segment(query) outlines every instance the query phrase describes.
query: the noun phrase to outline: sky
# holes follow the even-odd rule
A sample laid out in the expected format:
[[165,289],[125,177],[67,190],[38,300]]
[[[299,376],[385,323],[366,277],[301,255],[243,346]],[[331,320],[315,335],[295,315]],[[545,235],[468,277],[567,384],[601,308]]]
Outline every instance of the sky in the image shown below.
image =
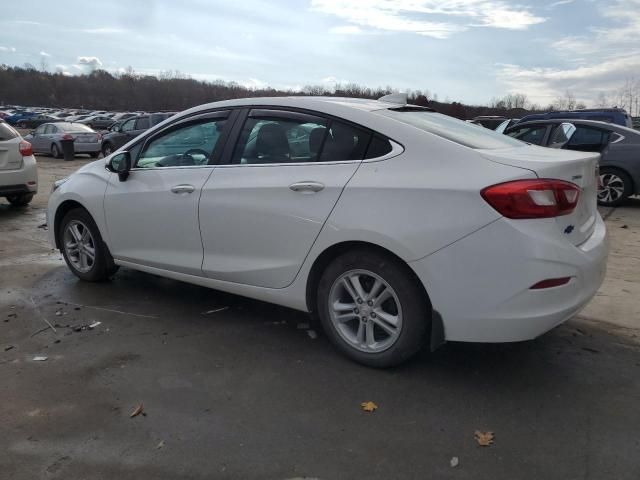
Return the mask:
[[177,70],[196,79],[235,81],[249,87],[300,88],[306,85],[326,85],[351,82],[370,87],[391,86],[399,90],[427,90],[442,100],[450,99],[470,104],[485,104],[508,93],[525,93],[531,101],[545,106],[568,90],[580,101],[592,106],[602,91],[610,97],[630,78],[640,76],[640,0],[237,0],[233,1],[195,0],[66,0],[62,2],[24,0],[3,2],[0,24],[0,63],[20,66],[26,63],[71,75],[87,73],[98,67],[116,73],[130,66],[137,72],[154,75],[167,70]]

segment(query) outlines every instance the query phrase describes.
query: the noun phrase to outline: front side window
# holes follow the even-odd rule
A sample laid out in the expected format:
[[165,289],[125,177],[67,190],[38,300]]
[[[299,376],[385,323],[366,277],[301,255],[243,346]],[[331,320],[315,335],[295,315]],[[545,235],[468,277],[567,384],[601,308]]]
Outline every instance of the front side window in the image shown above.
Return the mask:
[[226,118],[215,118],[179,126],[151,140],[144,148],[138,159],[136,168],[151,168],[175,166],[196,166],[207,165],[213,153],[222,131],[226,123]]
[[240,164],[264,164],[310,162],[316,161],[326,135],[327,121],[319,117],[303,116],[281,117],[267,118],[247,118],[234,152],[233,163]]
[[41,125],[35,129],[34,133],[40,135],[45,133],[46,125]]
[[50,124],[47,124],[44,130],[44,134],[51,134],[56,133],[57,130],[55,126]]
[[139,118],[136,120],[135,129],[138,130],[145,130],[149,128],[150,128],[150,122],[148,117],[141,117],[143,118]]
[[122,132],[126,132],[133,131],[135,126],[135,119],[134,119],[126,121],[121,127]]
[[544,125],[540,126],[535,126],[523,127],[514,131],[510,132],[508,135],[524,142],[525,142],[537,145],[542,145],[546,131],[547,127]]

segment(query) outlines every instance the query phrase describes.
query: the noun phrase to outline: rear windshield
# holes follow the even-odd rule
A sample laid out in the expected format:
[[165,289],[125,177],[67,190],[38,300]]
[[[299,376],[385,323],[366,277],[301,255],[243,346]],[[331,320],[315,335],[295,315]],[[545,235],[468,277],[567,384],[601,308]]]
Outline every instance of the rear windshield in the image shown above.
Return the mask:
[[79,132],[84,131],[89,132],[93,132],[93,130],[87,126],[83,124],[77,123],[56,123],[56,125],[60,131],[65,132]]
[[525,146],[525,143],[481,126],[467,122],[445,115],[430,111],[394,109],[389,109],[376,112],[412,126],[470,148],[477,149],[499,149]]
[[17,137],[18,133],[9,125],[3,122],[0,122],[0,141],[4,141],[12,139]]

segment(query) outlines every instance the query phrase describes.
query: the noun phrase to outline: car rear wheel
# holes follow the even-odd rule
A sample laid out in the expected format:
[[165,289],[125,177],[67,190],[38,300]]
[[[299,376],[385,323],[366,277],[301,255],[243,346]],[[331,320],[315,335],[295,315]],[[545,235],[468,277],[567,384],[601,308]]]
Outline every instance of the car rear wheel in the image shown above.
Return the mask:
[[27,126],[25,122],[18,122],[16,126],[19,128],[26,128]]
[[61,158],[61,153],[57,145],[54,142],[51,147],[51,156],[55,158]]
[[426,344],[430,322],[430,305],[415,276],[407,266],[396,259],[374,250],[359,250],[345,253],[333,260],[325,270],[319,282],[317,301],[319,315],[324,331],[335,346],[348,357],[364,365],[383,368],[398,365],[416,354]]
[[605,167],[600,170],[598,193],[598,201],[599,205],[604,206],[613,207],[621,205],[633,192],[632,181],[628,174],[620,170]]
[[107,247],[104,243],[96,224],[86,210],[79,208],[70,211],[65,215],[60,225],[59,238],[62,252],[67,265],[76,276],[85,281],[97,282],[106,280],[114,274],[118,268],[114,263]]
[[31,193],[24,193],[26,194],[13,195],[7,196],[7,199],[10,204],[15,207],[20,207],[28,205],[32,200],[35,194]]

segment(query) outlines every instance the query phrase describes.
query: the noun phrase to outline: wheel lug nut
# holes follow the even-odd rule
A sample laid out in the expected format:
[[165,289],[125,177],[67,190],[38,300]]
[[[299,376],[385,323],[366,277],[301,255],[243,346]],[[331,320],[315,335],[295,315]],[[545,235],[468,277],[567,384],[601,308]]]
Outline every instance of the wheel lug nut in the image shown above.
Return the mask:
[[370,300],[366,303],[370,306],[373,306],[373,301]]
[[374,312],[372,312],[370,316],[372,317],[370,318],[376,318],[376,313]]
[[360,298],[358,298],[357,301],[358,304],[362,304],[363,302],[364,301]]
[[359,309],[357,308],[355,308],[354,311],[355,314],[358,314],[359,313]]

